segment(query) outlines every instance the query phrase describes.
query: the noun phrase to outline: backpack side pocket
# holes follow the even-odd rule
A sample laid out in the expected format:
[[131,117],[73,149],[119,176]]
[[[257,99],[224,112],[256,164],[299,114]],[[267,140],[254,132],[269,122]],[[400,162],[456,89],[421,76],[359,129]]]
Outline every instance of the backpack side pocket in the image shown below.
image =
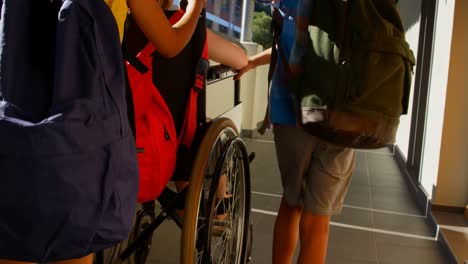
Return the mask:
[[346,101],[346,109],[357,113],[361,113],[376,120],[383,118],[390,119],[398,119],[407,109],[407,104],[411,83],[412,66],[415,62],[414,57],[405,40],[393,37],[387,37],[383,38],[373,39],[368,40],[354,39],[352,43],[354,48],[350,58],[350,79]]

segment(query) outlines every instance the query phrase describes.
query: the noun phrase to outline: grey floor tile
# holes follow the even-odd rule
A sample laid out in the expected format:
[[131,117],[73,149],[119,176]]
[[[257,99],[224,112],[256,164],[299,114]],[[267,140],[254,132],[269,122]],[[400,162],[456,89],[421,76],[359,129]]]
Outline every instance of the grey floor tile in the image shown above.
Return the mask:
[[255,191],[270,193],[275,193],[277,194],[282,192],[281,184],[280,175],[275,152],[274,148],[274,144],[256,141],[248,141],[246,143],[248,152],[255,152],[256,157],[250,165],[252,190]]
[[331,226],[330,233],[329,246],[327,254],[327,263],[334,263],[338,264],[347,263],[376,263],[377,259],[377,256],[375,248],[375,244],[372,232],[349,228],[335,226]]
[[435,231],[429,225],[425,217],[420,216],[404,215],[388,213],[377,212],[373,212],[373,219],[376,230],[377,229],[389,231],[399,232],[407,234],[423,236],[430,237],[435,237]]
[[413,195],[410,193],[409,188],[402,188],[380,187],[372,187],[371,191],[372,195],[372,205],[373,209],[395,212],[410,214],[423,215],[421,211],[418,207],[417,203]]
[[398,188],[404,189],[409,192],[408,187],[409,189],[408,184],[406,180],[403,178],[406,176],[402,176],[401,173],[395,173],[382,171],[382,172],[371,174],[369,178],[370,178],[370,182],[371,186],[375,187],[379,187]]
[[257,177],[268,179],[272,179],[270,178],[278,176],[280,175],[278,166],[275,159],[275,161],[262,160],[258,158],[255,158],[250,164],[250,168],[252,176],[253,177]]
[[376,261],[378,260],[365,260],[357,258],[348,257],[339,255],[340,254],[329,254],[328,256],[327,254],[326,264],[380,264]]
[[256,159],[254,160],[259,160],[264,161],[269,163],[270,162],[276,163],[276,156],[275,147],[274,143],[266,141],[250,140],[246,140],[245,143],[246,147],[249,152],[255,152],[256,154]]
[[272,250],[273,232],[275,217],[273,216],[267,216],[259,215],[254,213],[254,217],[260,217],[260,220],[255,222],[257,223],[254,226],[253,248],[252,257],[252,264],[262,264],[271,263],[272,255]]
[[253,131],[252,139],[263,140],[268,140],[273,141],[274,135],[272,130],[268,130],[262,135],[255,130],[256,131]]
[[256,154],[256,159],[268,162],[271,162],[276,163],[277,160],[275,144],[271,141],[251,140],[246,140],[245,143],[246,147],[249,152],[255,152]]
[[371,198],[371,196],[369,186],[364,186],[354,185],[352,184],[349,188],[345,198],[344,204],[347,205],[366,208],[371,208],[372,203]]
[[371,149],[359,150],[357,151],[362,152],[374,154],[389,154],[389,155],[394,153],[394,149],[392,145],[391,147],[385,147],[377,149]]
[[147,264],[176,264],[180,263],[179,252],[180,254],[180,244],[181,230],[174,222],[170,221],[166,221],[159,227],[154,231],[152,246],[150,254],[148,258]]
[[372,212],[369,210],[365,210],[347,207],[344,207],[340,215],[333,216],[331,220],[332,221],[334,222],[343,224],[359,226],[371,228],[373,227],[372,216]]
[[357,151],[356,154],[355,166],[354,171],[360,171],[367,172],[368,170],[367,153]]
[[370,154],[369,152],[367,157],[368,161],[369,171],[370,175],[377,174],[382,172],[391,173],[401,173],[400,169],[397,162],[392,155],[374,154]]
[[371,186],[370,185],[370,179],[368,174],[367,171],[365,171],[355,170],[353,173],[351,183],[352,186],[361,185],[367,187]]
[[253,209],[265,210],[270,212],[274,212],[276,213],[278,211],[281,200],[281,198],[264,195],[253,193],[251,197],[252,199],[251,204]]
[[265,219],[263,218],[274,217],[274,216],[265,215],[261,213],[259,213],[252,211],[250,216],[251,222],[253,225],[254,238],[255,240],[257,236],[259,233],[259,232],[255,227]]
[[255,192],[260,192],[278,195],[282,195],[282,188],[280,176],[279,174],[266,176],[259,173],[252,173],[251,176],[251,190]]
[[382,234],[376,234],[375,239],[376,247],[378,255],[379,263],[386,264],[446,264],[450,263],[446,257],[445,254],[436,241],[390,235]]

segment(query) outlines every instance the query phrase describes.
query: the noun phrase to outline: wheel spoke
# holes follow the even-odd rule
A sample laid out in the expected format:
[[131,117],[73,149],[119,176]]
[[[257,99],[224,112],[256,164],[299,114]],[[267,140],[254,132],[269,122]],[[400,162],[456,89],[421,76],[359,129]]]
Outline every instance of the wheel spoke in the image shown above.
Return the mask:
[[[193,166],[204,170],[203,180],[198,182],[198,195],[194,186],[192,197],[198,196],[192,206],[196,205],[198,219],[193,221],[197,227],[191,227],[195,232],[195,248],[191,247],[192,252],[192,259],[195,259],[195,263],[230,264],[244,264],[241,260],[244,254],[243,243],[245,225],[247,220],[246,215],[246,192],[251,190],[246,189],[245,158],[245,150],[242,142],[238,139],[232,121],[215,121],[208,130],[202,142],[201,147],[211,146],[211,150],[207,152],[205,147],[202,158],[197,158],[198,164],[206,164],[199,166]],[[219,123],[230,124],[222,129]],[[209,131],[216,130],[216,136]],[[183,227],[190,227],[186,221]],[[192,179],[189,188],[193,186]]]

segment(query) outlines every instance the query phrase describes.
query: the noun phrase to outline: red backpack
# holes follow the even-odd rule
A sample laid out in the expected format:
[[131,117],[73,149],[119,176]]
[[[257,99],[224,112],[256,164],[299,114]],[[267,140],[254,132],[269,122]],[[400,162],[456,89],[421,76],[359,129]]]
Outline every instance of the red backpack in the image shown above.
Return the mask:
[[[141,203],[153,200],[157,198],[173,175],[176,162],[177,150],[180,144],[185,145],[188,149],[191,145],[197,128],[197,100],[198,92],[202,90],[205,85],[205,77],[209,65],[206,40],[200,61],[204,65],[201,69],[196,71],[195,82],[190,90],[190,94],[186,106],[185,116],[179,137],[178,138],[172,114],[166,102],[154,84],[153,79],[152,59],[156,51],[155,47],[149,42],[136,56],[126,56],[126,65],[129,82],[133,96],[136,130],[136,143],[140,178],[139,185],[138,202]],[[175,24],[183,15],[182,11],[177,11],[169,18],[170,24]]]

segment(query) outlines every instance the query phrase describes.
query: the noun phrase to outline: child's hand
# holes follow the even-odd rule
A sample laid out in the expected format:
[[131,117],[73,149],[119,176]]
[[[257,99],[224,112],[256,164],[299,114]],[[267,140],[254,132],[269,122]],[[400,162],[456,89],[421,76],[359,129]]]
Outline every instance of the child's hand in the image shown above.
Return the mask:
[[240,69],[236,75],[234,76],[234,80],[239,80],[245,73],[254,68],[258,66],[263,65],[270,63],[272,49],[270,48],[269,48],[249,58],[248,61],[247,65]]
[[249,59],[248,64],[242,68],[241,68],[233,78],[234,80],[238,80],[246,73],[252,69],[256,67],[256,65],[253,60]]

